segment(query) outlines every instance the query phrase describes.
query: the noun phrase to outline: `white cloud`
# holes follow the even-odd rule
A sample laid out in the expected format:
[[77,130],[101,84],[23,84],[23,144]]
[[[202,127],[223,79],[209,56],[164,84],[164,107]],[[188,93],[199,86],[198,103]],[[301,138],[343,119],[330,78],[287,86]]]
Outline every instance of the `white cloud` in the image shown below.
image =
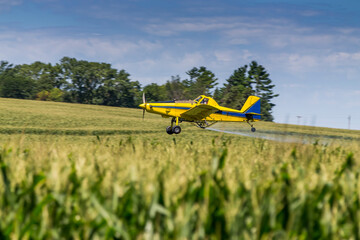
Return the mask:
[[[221,44],[228,46],[234,45],[246,47],[250,46],[267,47],[266,51],[281,51],[290,52],[292,51],[310,54],[318,54],[318,50],[325,51],[346,51],[351,45],[360,48],[360,29],[352,28],[331,28],[320,31],[315,27],[305,27],[287,19],[282,18],[274,19],[269,19],[265,22],[262,20],[246,17],[217,17],[213,18],[205,17],[197,17],[195,18],[179,18],[164,22],[157,20],[153,20],[153,22],[144,26],[143,30],[153,35],[167,37],[182,36],[187,33],[197,33],[205,35],[202,38],[210,37]],[[306,14],[316,14],[310,12]]]
[[215,51],[215,53],[214,53],[216,57],[217,61],[224,62],[229,62],[234,61],[234,55],[233,51],[229,50],[224,50],[226,51]]
[[360,90],[355,90],[351,92],[350,91],[350,95],[353,95],[360,96]]
[[305,86],[305,85],[297,83],[285,83],[287,84],[282,84],[282,87],[285,88],[295,88],[297,89],[306,87]]
[[360,29],[348,27],[343,27],[345,28],[336,28],[335,30],[342,34],[349,35],[347,34],[352,34],[360,31],[358,30]]
[[270,65],[276,65],[278,69],[279,68],[282,68],[283,71],[292,72],[297,73],[312,70],[315,68],[318,68],[319,64],[318,58],[315,56],[311,55],[291,54],[284,53],[282,54],[274,54],[269,56],[269,60],[270,58],[273,63]]
[[203,32],[216,31],[226,29],[230,29],[237,25],[237,23],[231,20],[234,18],[180,18],[172,21],[163,22],[163,20],[153,20],[153,23],[148,24],[143,27],[144,31],[151,34],[161,36],[170,36],[179,34],[185,32]]
[[321,15],[321,13],[317,11],[311,10],[304,10],[306,11],[302,11],[301,10],[300,15],[307,17],[311,17]]
[[14,6],[22,4],[22,0],[0,0],[0,11],[3,10],[9,9],[10,8]]
[[[199,29],[201,37],[196,37],[184,35],[166,38],[153,36],[151,42],[144,37],[135,41],[118,36],[108,36],[96,35],[86,36],[56,35],[45,30],[21,32],[7,31],[0,33],[0,58],[16,64],[36,61],[57,62],[64,56],[74,57],[94,61],[101,61],[108,62],[119,68],[124,68],[138,80],[152,79],[157,82],[168,78],[172,75],[183,74],[192,67],[204,65],[214,72],[220,80],[224,80],[237,68],[255,60],[269,69],[271,74],[279,76],[287,74],[301,75],[315,71],[330,75],[335,72],[342,73],[349,79],[353,79],[360,74],[360,70],[356,67],[360,65],[360,52],[346,49],[337,49],[338,45],[350,47],[356,42],[360,42],[360,38],[355,30],[347,31],[339,37],[339,30],[326,33],[319,33],[310,28],[298,27],[293,23],[276,19],[266,23],[260,23],[244,18],[225,18],[205,18],[184,18],[172,22],[151,24],[146,26],[147,30],[152,29],[158,34],[163,30],[162,34],[171,36],[188,31],[196,33]],[[209,38],[208,32],[212,32]]]
[[316,72],[318,73],[322,72],[323,76],[329,75],[333,77],[338,76],[342,76],[342,82],[346,79],[353,81],[359,79],[360,73],[360,69],[357,67],[360,66],[360,52],[331,52],[315,51],[311,54],[312,53],[301,53],[300,51],[297,53],[275,53],[267,55],[265,61],[268,62],[271,67],[277,71],[280,71],[298,75],[299,74],[304,75],[312,72]]
[[[154,82],[162,83],[169,79],[173,75],[181,74],[185,75],[185,72],[195,66],[208,66],[209,61],[209,57],[198,51],[187,50],[185,45],[180,45],[180,49],[185,47],[184,51],[180,50],[173,50],[172,46],[165,47],[161,41],[148,41],[144,39],[134,41],[125,39],[120,36],[115,36],[108,37],[100,36],[80,37],[53,35],[45,31],[32,31],[22,32],[10,31],[0,33],[0,60],[5,60],[15,64],[31,63],[37,61],[56,63],[64,56],[73,57],[90,61],[98,61],[110,63],[118,69],[124,69],[132,75],[132,79],[147,83]],[[216,57],[210,56],[211,59]]]
[[8,60],[17,63],[30,62],[38,60],[54,62],[52,61],[57,61],[64,56],[78,56],[84,58],[111,60],[121,59],[128,55],[138,51],[144,53],[153,51],[162,47],[159,43],[142,40],[136,41],[122,40],[120,36],[112,39],[99,36],[86,37],[81,38],[77,37],[61,36],[53,36],[49,35],[45,32],[10,32],[0,33],[0,58]]
[[214,65],[219,64],[225,63],[225,64],[229,63],[231,64],[235,62],[237,63],[241,62],[245,62],[247,63],[257,58],[258,58],[258,56],[250,51],[245,49],[246,50],[235,50],[237,51],[231,50],[218,50],[214,51],[215,61],[217,61],[213,63]]
[[179,64],[184,68],[188,69],[194,67],[194,66],[205,65],[205,59],[203,55],[199,52],[195,52],[191,53],[185,53],[185,54],[180,60],[177,64]]
[[0,5],[6,5],[11,6],[18,5],[22,3],[22,0],[0,0]]
[[326,62],[327,63],[332,66],[347,66],[345,65],[359,66],[360,64],[360,52],[350,52],[352,53],[344,52],[335,52],[325,57],[324,59]]

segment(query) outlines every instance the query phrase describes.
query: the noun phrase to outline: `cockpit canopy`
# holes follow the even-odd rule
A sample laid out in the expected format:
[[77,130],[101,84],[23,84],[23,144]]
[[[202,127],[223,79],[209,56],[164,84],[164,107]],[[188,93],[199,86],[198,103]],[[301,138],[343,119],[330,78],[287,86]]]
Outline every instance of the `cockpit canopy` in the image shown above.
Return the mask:
[[197,103],[204,97],[201,95],[197,97],[194,101]]
[[218,106],[217,102],[213,99],[210,97],[208,97],[204,95],[202,95],[198,96],[195,100],[194,99],[195,103],[200,104],[207,104],[211,105]]

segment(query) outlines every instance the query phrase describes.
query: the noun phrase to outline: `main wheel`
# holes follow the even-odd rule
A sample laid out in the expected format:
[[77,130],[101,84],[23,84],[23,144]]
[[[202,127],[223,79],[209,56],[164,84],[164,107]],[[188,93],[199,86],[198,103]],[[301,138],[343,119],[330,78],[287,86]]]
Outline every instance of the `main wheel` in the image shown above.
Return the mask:
[[166,132],[171,135],[172,133],[173,135],[173,131],[171,126],[169,126],[166,128]]
[[251,130],[253,132],[257,131],[256,130],[256,128],[252,127]]
[[172,128],[172,132],[176,134],[179,134],[181,131],[181,127],[179,126],[175,126]]

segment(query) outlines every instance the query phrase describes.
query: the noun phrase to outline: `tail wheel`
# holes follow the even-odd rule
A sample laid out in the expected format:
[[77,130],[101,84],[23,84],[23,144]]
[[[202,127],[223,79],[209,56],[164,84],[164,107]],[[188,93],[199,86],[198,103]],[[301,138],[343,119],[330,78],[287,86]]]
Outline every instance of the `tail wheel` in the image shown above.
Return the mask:
[[166,128],[166,132],[171,135],[172,134],[174,133],[172,128],[173,127],[169,126]]
[[251,130],[253,132],[257,131],[256,130],[256,128],[252,127]]
[[176,134],[179,134],[181,131],[181,127],[179,126],[175,126],[172,128],[172,132]]

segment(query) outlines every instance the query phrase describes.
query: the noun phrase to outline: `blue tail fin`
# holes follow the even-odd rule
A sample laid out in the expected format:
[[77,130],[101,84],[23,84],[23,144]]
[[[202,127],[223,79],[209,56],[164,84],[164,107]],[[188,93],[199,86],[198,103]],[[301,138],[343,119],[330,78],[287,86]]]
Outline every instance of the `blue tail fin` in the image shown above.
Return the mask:
[[261,118],[261,102],[259,97],[253,96],[249,96],[245,103],[240,111],[245,113],[247,115],[251,115],[252,118],[260,120]]

